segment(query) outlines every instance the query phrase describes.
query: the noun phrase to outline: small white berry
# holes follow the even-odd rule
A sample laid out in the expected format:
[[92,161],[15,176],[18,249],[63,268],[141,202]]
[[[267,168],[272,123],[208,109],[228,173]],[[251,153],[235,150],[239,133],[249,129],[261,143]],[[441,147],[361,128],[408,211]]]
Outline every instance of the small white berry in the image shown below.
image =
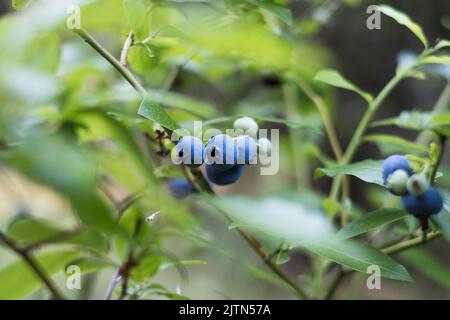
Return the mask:
[[429,186],[429,184],[426,178],[423,174],[414,174],[408,179],[407,184],[407,190],[411,193],[416,196],[419,196],[423,194],[428,190]]
[[256,137],[256,135],[258,131],[258,125],[253,118],[245,116],[240,118],[239,118],[234,121],[233,127],[235,130],[239,130],[244,134],[250,135],[252,137]]
[[391,175],[390,174],[387,180],[387,187],[393,194],[398,195],[405,195],[407,192],[407,182],[409,177],[408,173],[405,170],[399,169],[395,170]]
[[257,142],[259,151],[259,155],[264,156],[270,156],[272,151],[272,144],[270,140],[266,138],[259,138]]

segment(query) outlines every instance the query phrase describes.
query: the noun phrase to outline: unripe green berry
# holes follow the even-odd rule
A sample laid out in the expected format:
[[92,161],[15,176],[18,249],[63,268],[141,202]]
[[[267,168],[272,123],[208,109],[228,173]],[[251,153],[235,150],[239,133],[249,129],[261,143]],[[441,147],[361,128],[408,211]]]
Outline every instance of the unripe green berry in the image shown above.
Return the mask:
[[408,179],[407,184],[407,190],[412,194],[415,196],[419,196],[423,194],[427,191],[429,187],[429,182],[428,184],[427,180],[424,175],[420,174],[414,174]]
[[387,180],[387,185],[386,185],[390,192],[394,194],[399,196],[404,195],[407,193],[407,182],[409,177],[408,173],[405,170],[399,169],[395,171],[390,175],[389,176]]
[[243,131],[242,133],[249,135],[252,137],[256,137],[258,130],[258,125],[253,118],[245,116],[240,118],[239,118],[234,121],[233,127],[235,130],[239,130]]
[[257,141],[259,152],[259,154],[262,156],[270,156],[272,151],[272,145],[271,141],[266,138],[261,138]]

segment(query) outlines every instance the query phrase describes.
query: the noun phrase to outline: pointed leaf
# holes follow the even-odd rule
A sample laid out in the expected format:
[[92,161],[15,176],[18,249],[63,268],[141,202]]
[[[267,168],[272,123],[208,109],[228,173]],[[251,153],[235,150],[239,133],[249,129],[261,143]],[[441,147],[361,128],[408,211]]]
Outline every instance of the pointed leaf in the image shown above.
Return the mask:
[[315,178],[319,178],[325,175],[329,177],[334,177],[339,174],[343,174],[350,175],[354,176],[366,182],[371,183],[377,184],[383,186],[382,173],[382,160],[373,160],[370,159],[358,162],[343,166],[339,166],[327,168],[320,168],[316,169],[315,174]]

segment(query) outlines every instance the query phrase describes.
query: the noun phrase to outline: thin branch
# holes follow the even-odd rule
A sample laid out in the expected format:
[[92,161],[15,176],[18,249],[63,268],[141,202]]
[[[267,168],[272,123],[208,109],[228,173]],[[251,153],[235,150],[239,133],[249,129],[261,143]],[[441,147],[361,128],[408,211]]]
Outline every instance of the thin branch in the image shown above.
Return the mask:
[[1,241],[12,250],[18,254],[30,267],[33,271],[41,280],[47,288],[51,293],[55,299],[60,300],[64,300],[64,297],[48,275],[45,272],[30,252],[22,248],[11,239],[4,234],[5,233],[0,232],[0,241]]
[[120,65],[125,68],[128,68],[128,54],[129,50],[133,45],[134,39],[134,35],[132,31],[131,30],[128,34],[122,49],[120,57]]
[[[419,236],[412,239],[404,241],[401,242],[388,247],[383,248],[382,251],[386,254],[390,255],[395,254],[414,247],[424,244],[422,236]],[[429,232],[426,236],[427,239],[427,243],[442,236],[442,233],[439,231],[432,231],[434,232]]]
[[[89,34],[84,29],[75,29],[74,31],[101,55],[116,68],[116,69],[133,87],[142,96],[146,96],[146,90],[133,75],[129,70],[125,68],[105,49]],[[249,234],[239,228],[238,230],[241,235],[252,247],[255,251],[271,269],[276,274],[293,289],[300,298],[307,299],[307,295],[302,290],[284,271],[271,261],[267,261],[268,254],[255,239]],[[200,190],[203,193],[215,194],[200,171],[196,170],[191,170],[193,177],[206,189]]]
[[120,274],[120,268],[116,268],[110,284],[107,291],[106,295],[105,300],[111,300],[112,296],[112,295],[117,284],[120,280],[121,279]]

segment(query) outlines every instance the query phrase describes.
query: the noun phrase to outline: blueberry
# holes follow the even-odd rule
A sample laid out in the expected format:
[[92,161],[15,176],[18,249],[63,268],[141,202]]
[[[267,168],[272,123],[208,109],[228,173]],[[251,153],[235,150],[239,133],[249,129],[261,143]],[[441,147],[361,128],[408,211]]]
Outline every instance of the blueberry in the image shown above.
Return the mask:
[[240,165],[236,165],[229,169],[224,171],[225,170],[218,169],[218,167],[214,165],[206,165],[206,172],[208,180],[217,185],[226,185],[234,183],[240,178],[244,170],[244,167]]
[[210,139],[205,149],[205,161],[207,165],[213,166],[218,170],[224,171],[232,168],[237,164],[238,154],[237,146],[234,140],[229,136],[224,134],[220,134]]
[[405,196],[402,199],[404,209],[414,216],[428,216],[439,213],[443,206],[443,201],[442,197],[440,193],[436,188],[430,187],[424,194],[417,196],[411,193],[409,193]]
[[397,170],[396,170],[390,175],[388,177],[386,186],[392,194],[400,196],[404,195],[408,192],[407,188],[407,184],[409,176],[407,172],[405,170],[399,169]]
[[428,190],[429,186],[429,185],[424,175],[420,174],[414,174],[408,179],[407,184],[407,190],[412,194],[416,196],[422,195],[423,194]]
[[395,171],[399,169],[401,169],[405,171],[410,175],[414,172],[413,171],[409,164],[408,160],[404,156],[398,155],[392,155],[390,156],[384,160],[383,165],[383,181],[386,186],[388,178]]
[[197,191],[193,185],[185,179],[177,178],[176,179],[172,179],[168,182],[168,186],[170,191],[174,197],[179,199],[184,198],[190,195],[190,194],[197,193]]
[[245,136],[240,136],[235,139],[236,147],[237,145],[238,155],[238,164],[245,164],[256,163],[257,151],[257,144],[255,140],[251,137],[247,135],[243,135]]
[[259,139],[258,139],[257,143],[260,156],[265,156],[269,157],[271,155],[272,149],[272,144],[270,140],[266,138],[261,138]]
[[204,157],[205,148],[202,142],[199,138],[192,136],[183,136],[178,142],[173,151],[172,157],[175,162],[180,164],[184,164],[190,167],[198,167],[203,163]]

